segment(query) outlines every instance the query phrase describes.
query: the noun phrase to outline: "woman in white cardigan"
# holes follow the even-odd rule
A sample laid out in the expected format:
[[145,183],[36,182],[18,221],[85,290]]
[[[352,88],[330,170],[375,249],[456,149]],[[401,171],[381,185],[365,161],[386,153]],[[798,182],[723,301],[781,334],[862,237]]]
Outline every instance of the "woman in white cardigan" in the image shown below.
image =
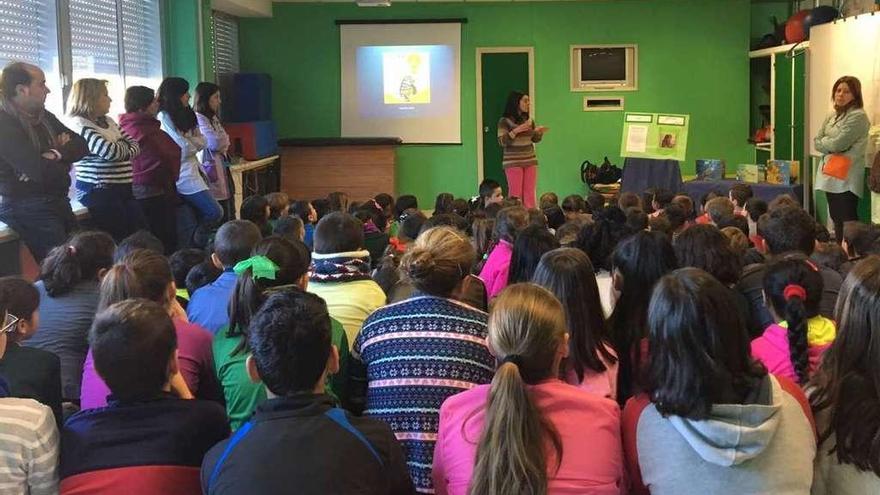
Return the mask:
[[209,188],[213,196],[220,204],[226,213],[227,218],[231,218],[229,201],[231,196],[229,186],[230,182],[225,164],[228,162],[227,155],[230,145],[230,139],[221,122],[218,115],[220,110],[221,98],[219,85],[209,82],[201,82],[195,88],[195,108],[199,129],[206,140],[206,147],[199,154],[203,171],[207,174]]
[[157,117],[160,121],[162,130],[169,134],[181,148],[181,165],[179,177],[176,184],[178,193],[184,203],[178,209],[178,249],[189,247],[204,247],[212,231],[223,218],[223,210],[209,190],[207,178],[200,165],[197,154],[206,147],[206,140],[199,130],[196,115],[189,105],[190,97],[188,81],[177,77],[168,77],[160,84],[158,95],[160,112]]

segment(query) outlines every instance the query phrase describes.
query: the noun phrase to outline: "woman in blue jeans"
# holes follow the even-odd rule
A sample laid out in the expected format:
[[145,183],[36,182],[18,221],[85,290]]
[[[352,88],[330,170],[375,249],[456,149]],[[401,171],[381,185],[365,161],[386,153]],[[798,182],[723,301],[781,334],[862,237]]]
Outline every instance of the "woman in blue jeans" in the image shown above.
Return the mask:
[[177,77],[168,77],[161,83],[158,93],[160,111],[157,116],[163,129],[181,147],[181,164],[179,177],[176,183],[177,191],[184,203],[178,208],[178,249],[195,246],[204,247],[212,231],[222,219],[223,210],[210,192],[204,172],[201,168],[196,154],[205,148],[206,142],[199,130],[195,113],[189,104],[191,98],[188,81]]

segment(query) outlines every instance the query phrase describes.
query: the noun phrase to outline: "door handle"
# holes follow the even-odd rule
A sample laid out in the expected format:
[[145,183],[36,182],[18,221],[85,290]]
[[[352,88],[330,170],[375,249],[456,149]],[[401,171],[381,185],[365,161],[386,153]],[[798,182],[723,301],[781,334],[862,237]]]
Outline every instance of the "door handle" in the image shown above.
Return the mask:
[[484,131],[485,133],[489,133],[489,128],[487,125],[485,128],[484,126]]

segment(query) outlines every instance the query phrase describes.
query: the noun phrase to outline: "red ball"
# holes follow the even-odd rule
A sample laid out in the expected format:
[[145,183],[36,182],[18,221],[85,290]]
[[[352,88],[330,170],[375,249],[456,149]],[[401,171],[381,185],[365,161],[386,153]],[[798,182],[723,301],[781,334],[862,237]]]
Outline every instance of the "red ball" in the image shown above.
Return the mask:
[[785,38],[787,43],[798,43],[807,39],[807,34],[804,28],[804,22],[811,11],[809,8],[798,12],[791,16],[786,23],[785,28]]

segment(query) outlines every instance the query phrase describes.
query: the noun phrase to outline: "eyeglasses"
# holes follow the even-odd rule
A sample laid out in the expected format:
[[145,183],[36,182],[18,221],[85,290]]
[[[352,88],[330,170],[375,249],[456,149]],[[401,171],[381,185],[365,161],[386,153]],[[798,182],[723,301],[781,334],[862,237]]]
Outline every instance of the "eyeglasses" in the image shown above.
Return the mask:
[[14,315],[10,313],[7,313],[3,322],[2,327],[0,327],[0,333],[10,333],[14,331],[17,327],[18,321],[19,323],[19,318]]

